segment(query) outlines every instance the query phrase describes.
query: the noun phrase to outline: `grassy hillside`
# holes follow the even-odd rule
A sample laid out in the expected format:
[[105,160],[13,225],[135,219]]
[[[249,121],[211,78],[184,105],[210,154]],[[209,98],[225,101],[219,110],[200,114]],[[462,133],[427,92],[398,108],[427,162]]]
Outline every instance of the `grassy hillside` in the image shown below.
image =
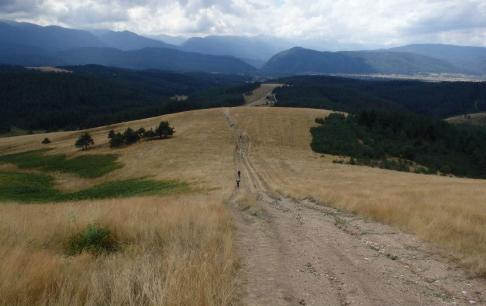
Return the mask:
[[[91,129],[96,145],[85,153],[73,147],[78,132],[61,132],[46,134],[52,141],[48,154],[65,154],[67,158],[96,154],[116,154],[124,167],[97,178],[87,179],[64,173],[52,173],[54,188],[64,192],[75,192],[110,181],[146,177],[156,180],[178,180],[190,183],[192,192],[158,197],[137,197],[126,199],[21,205],[3,202],[0,206],[1,275],[0,280],[0,304],[130,304],[170,304],[230,305],[237,292],[233,280],[237,265],[232,222],[224,204],[234,189],[234,137],[221,108],[180,113]],[[421,238],[435,242],[447,249],[474,272],[486,273],[484,240],[486,231],[486,181],[423,175],[332,163],[334,156],[323,156],[312,151],[310,128],[316,125],[315,119],[325,117],[330,111],[298,108],[257,108],[241,107],[228,110],[245,132],[251,145],[249,155],[258,174],[273,191],[297,198],[311,197],[323,203],[405,229]],[[121,131],[128,127],[153,127],[161,120],[168,120],[176,129],[175,137],[167,140],[142,142],[116,151],[109,148],[106,136],[109,130]],[[110,230],[110,236],[121,248],[116,252],[96,257],[89,252],[79,255],[66,255],[66,243],[88,231],[93,224]],[[0,139],[0,154],[11,154],[40,149],[44,134]],[[20,171],[13,165],[0,165],[0,171]]]
[[310,128],[316,126],[315,119],[324,117],[330,112],[323,110],[271,108],[239,108],[231,111],[241,128],[245,129],[251,142],[251,159],[257,171],[271,189],[296,198],[313,198],[321,203],[351,212],[366,216],[372,219],[399,227],[415,234],[420,238],[437,243],[445,247],[472,271],[485,275],[486,265],[484,258],[486,251],[484,247],[486,216],[486,181],[407,173],[358,166],[334,164],[335,156],[313,153],[310,147],[311,139]]
[[[0,209],[0,253],[2,257],[0,283],[0,305],[26,304],[79,305],[93,304],[114,305],[126,304],[167,305],[229,305],[235,296],[233,278],[236,266],[236,257],[232,244],[233,235],[231,221],[222,201],[231,194],[233,169],[233,138],[221,111],[217,109],[176,114],[98,128],[90,131],[95,141],[95,147],[83,153],[73,146],[79,132],[63,132],[6,138],[0,139],[0,155],[38,150],[44,147],[39,143],[47,135],[52,141],[46,156],[64,155],[68,160],[99,155],[117,154],[122,167],[96,178],[85,178],[65,172],[41,172],[8,164],[0,164],[0,187],[31,188],[45,182],[51,191],[43,196],[51,199],[51,203],[17,205],[4,199],[6,193],[2,190]],[[122,131],[128,127],[154,127],[161,119],[168,120],[176,129],[176,135],[169,140],[143,142],[121,149],[109,149],[107,135],[109,130]],[[93,231],[92,235],[109,230],[109,239],[117,243],[116,251],[98,256],[87,251],[79,255],[71,255],[70,245],[74,238],[90,232],[89,228],[100,228],[99,232]],[[191,186],[173,194],[173,190],[157,195],[113,200],[93,200],[100,195],[122,196],[133,187],[147,191],[147,179],[153,181],[171,181],[186,182]],[[52,177],[50,181],[45,181],[45,173]],[[74,204],[70,201],[91,198]]]

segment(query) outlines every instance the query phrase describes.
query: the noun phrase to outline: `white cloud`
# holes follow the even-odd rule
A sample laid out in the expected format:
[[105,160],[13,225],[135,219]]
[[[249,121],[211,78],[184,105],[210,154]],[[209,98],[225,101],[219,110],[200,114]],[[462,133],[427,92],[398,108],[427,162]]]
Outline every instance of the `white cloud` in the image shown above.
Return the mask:
[[298,39],[319,40],[344,44],[377,45],[389,45],[413,42],[441,42],[446,43],[486,45],[486,1],[482,0],[317,0],[311,1],[297,0],[93,0],[0,0],[0,18],[37,22],[43,24],[57,24],[65,26],[87,28],[110,28],[120,30],[129,30],[143,34],[153,35],[164,34],[203,35],[214,34],[237,35],[272,35],[289,39]]

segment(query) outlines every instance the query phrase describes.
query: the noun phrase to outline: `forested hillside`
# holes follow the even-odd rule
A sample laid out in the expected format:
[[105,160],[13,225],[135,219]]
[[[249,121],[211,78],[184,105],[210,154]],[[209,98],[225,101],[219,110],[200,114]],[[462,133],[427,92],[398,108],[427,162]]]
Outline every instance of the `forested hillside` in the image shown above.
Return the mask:
[[[64,67],[73,73],[48,73],[29,70],[17,67],[3,67],[0,71],[0,119],[2,132],[7,132],[12,126],[28,130],[38,129],[47,130],[84,128],[141,118],[162,114],[193,109],[221,106],[232,106],[244,103],[243,94],[255,86],[243,77],[207,74],[181,74],[157,71],[134,71],[96,66],[87,66],[83,67]],[[183,99],[173,99],[176,95],[184,97]]]
[[343,156],[349,156],[353,158],[352,163],[363,164],[404,171],[414,171],[422,173],[440,173],[475,178],[486,178],[486,130],[482,128],[469,126],[455,126],[441,120],[435,120],[424,117],[399,113],[369,111],[347,116],[335,113],[324,119],[317,119],[320,126],[312,128],[311,132],[313,136],[312,147],[317,152]]
[[372,109],[382,110],[405,111],[437,118],[444,118],[460,114],[486,111],[486,83],[474,82],[442,82],[438,83],[414,81],[385,81],[350,79],[322,76],[297,76],[280,79],[279,82],[291,85],[276,89],[277,101],[277,106],[304,107],[319,108],[350,112],[357,112]]

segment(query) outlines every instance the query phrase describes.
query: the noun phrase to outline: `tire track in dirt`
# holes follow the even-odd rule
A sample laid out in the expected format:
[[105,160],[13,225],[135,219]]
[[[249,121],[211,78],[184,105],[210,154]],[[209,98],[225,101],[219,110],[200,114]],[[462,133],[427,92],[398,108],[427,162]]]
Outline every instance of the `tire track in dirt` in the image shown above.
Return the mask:
[[[482,280],[470,280],[459,270],[440,260],[433,258],[414,237],[380,224],[366,221],[308,200],[299,201],[275,195],[268,187],[250,160],[251,139],[232,117],[229,109],[224,109],[224,116],[234,132],[235,144],[235,167],[242,172],[241,186],[230,199],[230,205],[237,229],[237,245],[242,261],[239,283],[241,291],[241,303],[245,305],[472,305],[484,305],[483,293],[486,285]],[[248,194],[257,194],[255,206],[262,212],[255,216],[244,212],[238,206],[238,200]],[[407,245],[418,245],[417,249],[408,249]],[[414,262],[407,258],[415,258]]]

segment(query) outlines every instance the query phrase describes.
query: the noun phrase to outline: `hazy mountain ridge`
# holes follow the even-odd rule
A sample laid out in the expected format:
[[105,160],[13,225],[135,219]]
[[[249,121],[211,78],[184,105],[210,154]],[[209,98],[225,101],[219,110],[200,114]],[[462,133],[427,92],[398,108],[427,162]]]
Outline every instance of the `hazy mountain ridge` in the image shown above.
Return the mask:
[[117,32],[115,31],[108,31],[98,36],[101,40],[105,44],[110,47],[115,48],[126,51],[132,50],[136,50],[146,48],[177,48],[177,46],[172,45],[159,40],[150,39],[132,32],[128,31]]
[[67,65],[79,65],[94,64],[134,69],[153,69],[188,72],[193,71],[200,71],[216,73],[244,74],[253,73],[256,69],[240,60],[229,56],[217,56],[185,52],[173,49],[165,48],[146,48],[138,50],[124,51],[112,48],[81,48],[62,52],[58,55],[61,62]]
[[205,37],[196,37],[190,38],[181,45],[181,50],[216,55],[227,55],[236,57],[242,59],[248,63],[259,68],[269,59],[276,54],[292,46],[283,40],[267,37],[255,37],[233,36],[209,36]]
[[81,30],[64,28],[56,26],[50,26],[44,27],[28,23],[21,23],[0,21],[0,43],[2,46],[11,45],[23,45],[41,49],[48,52],[53,52],[75,48],[86,47],[102,47],[106,45],[97,37],[91,33]]
[[169,44],[157,39],[152,39],[127,31],[92,30],[91,32],[54,26],[45,27],[33,24],[7,21],[0,21],[0,64],[30,66],[95,64],[135,69],[156,69],[176,71],[198,71],[223,73],[277,75],[304,74],[401,74],[408,75],[425,73],[442,74],[486,74],[486,48],[432,44],[426,45],[411,45],[388,49],[365,51],[319,51],[298,47],[288,48],[292,45],[284,40],[271,37],[219,36],[196,37],[190,38],[180,45]]
[[58,27],[44,27],[27,23],[5,22],[0,22],[0,63],[14,65],[29,66],[58,65],[74,65],[95,64],[135,69],[156,69],[176,71],[197,71],[223,73],[246,74],[254,72],[255,68],[234,57],[226,56],[217,56],[187,52],[179,50],[175,46],[143,37],[131,32],[120,32],[106,31],[95,34],[86,31],[69,29]]
[[414,44],[410,45],[389,49],[389,51],[398,52],[404,52],[422,55],[435,58],[446,61],[456,66],[475,73],[486,74],[486,48],[482,47],[462,46],[439,44]]
[[447,62],[430,57],[409,53],[385,51],[356,51],[334,52],[324,52],[301,48],[292,48],[276,55],[267,62],[262,69],[263,71],[274,74],[329,74],[340,73],[344,74],[349,73],[355,74],[382,73],[399,73],[403,74],[426,73],[461,73],[465,71]]

